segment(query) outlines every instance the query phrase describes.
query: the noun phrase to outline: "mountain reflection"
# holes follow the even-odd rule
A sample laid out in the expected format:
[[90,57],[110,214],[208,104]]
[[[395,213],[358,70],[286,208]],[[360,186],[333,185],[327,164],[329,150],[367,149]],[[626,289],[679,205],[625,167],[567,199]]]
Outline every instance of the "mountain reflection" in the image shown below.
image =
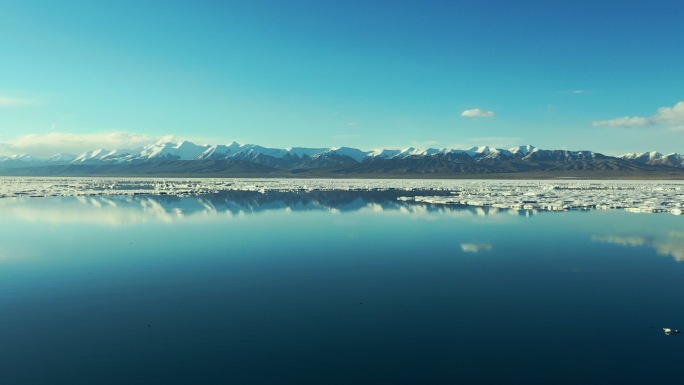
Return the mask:
[[[168,222],[219,215],[237,216],[272,211],[294,212],[303,211],[325,211],[333,213],[341,213],[365,210],[375,212],[392,211],[415,215],[424,213],[443,212],[466,216],[518,215],[529,216],[537,213],[530,210],[525,211],[457,205],[438,205],[421,202],[400,200],[396,198],[426,195],[425,191],[384,190],[366,191],[352,191],[266,192],[237,190],[187,197],[182,197],[167,195],[141,195],[58,197],[38,198],[10,198],[0,199],[0,211],[3,217],[26,221],[37,221],[53,223],[77,223],[81,222],[114,225],[153,222]],[[435,190],[428,193],[436,196]]]
[[592,237],[593,241],[598,242],[614,244],[627,247],[638,247],[645,246],[654,248],[659,255],[669,256],[679,262],[684,262],[684,232],[670,232],[656,236],[645,236],[623,235],[597,236]]

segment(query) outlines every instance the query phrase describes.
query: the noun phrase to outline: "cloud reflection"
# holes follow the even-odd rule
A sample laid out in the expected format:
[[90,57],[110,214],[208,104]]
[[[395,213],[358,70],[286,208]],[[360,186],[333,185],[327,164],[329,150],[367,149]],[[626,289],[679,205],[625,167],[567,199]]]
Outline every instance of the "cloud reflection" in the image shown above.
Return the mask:
[[608,243],[628,247],[638,247],[645,246],[654,248],[657,254],[672,257],[675,261],[684,262],[684,232],[670,232],[657,236],[645,236],[623,235],[593,236],[592,240],[596,242]]
[[486,251],[490,251],[493,249],[493,245],[490,243],[461,243],[460,246],[461,246],[461,250],[466,253],[477,253]]

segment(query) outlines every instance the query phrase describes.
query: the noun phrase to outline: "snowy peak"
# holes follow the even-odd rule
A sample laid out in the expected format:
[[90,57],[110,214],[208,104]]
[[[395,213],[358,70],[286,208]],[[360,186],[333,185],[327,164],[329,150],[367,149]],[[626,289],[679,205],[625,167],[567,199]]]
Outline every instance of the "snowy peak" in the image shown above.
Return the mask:
[[369,155],[369,156],[374,158],[389,159],[396,157],[401,153],[402,153],[402,150],[377,149],[377,150],[372,151]]
[[361,162],[372,154],[372,151],[365,152],[358,149],[347,147],[340,147],[336,148],[332,148],[325,152],[333,153],[340,156],[348,157],[355,160],[357,162]]
[[9,163],[16,163],[20,164],[25,163],[33,163],[37,161],[39,161],[39,159],[28,154],[20,154],[22,155],[5,156],[1,156],[0,158],[0,162]]
[[445,149],[437,149],[433,148],[423,149],[418,149],[413,147],[409,147],[399,150],[379,149],[368,153],[368,158],[396,159],[402,159],[410,157],[428,157],[440,154],[445,154],[449,151]]
[[248,159],[246,160],[255,159],[265,156],[275,158],[280,158],[284,157],[287,151],[283,149],[278,149],[268,148],[256,145],[243,145],[238,147],[235,157],[242,159]]
[[194,158],[200,160],[205,159],[224,159],[232,156],[239,151],[241,146],[237,142],[233,142],[228,145],[216,145],[210,146],[201,153]]
[[29,154],[23,154],[19,155],[11,157],[11,159],[30,162],[35,160],[38,159]]
[[640,163],[652,165],[662,165],[676,167],[680,167],[684,166],[684,156],[677,153],[673,153],[665,155],[655,151],[650,152],[636,153],[630,153],[622,155],[618,158],[629,160],[632,160]]
[[99,157],[99,160],[113,162],[130,161],[137,153],[141,151],[141,149],[130,150],[126,149],[117,150],[111,151]]
[[525,146],[521,146],[510,148],[508,151],[513,154],[524,156],[525,156],[533,152],[537,151],[539,150],[535,147],[531,145],[527,145]]
[[648,160],[657,160],[662,158],[663,156],[662,154],[656,151],[650,151],[652,152],[635,153],[631,153],[625,154],[621,156],[620,157],[624,159],[630,159],[637,160],[635,159]]
[[494,148],[492,148],[488,146],[483,146],[479,147],[476,147],[478,148],[474,151],[477,153],[485,155],[491,152],[492,151],[497,150]]
[[97,149],[95,150],[89,151],[82,154],[75,158],[72,162],[73,163],[83,163],[98,159],[99,158],[111,152],[111,151],[103,149]]
[[312,148],[296,147],[292,147],[286,149],[288,156],[295,158],[311,158],[314,156],[329,149],[324,148]]
[[196,145],[188,141],[182,141],[175,144],[171,142],[158,143],[145,147],[136,158],[150,160],[154,159],[161,160],[192,160],[196,158],[210,147],[209,145],[201,146]]
[[231,150],[228,146],[222,145],[215,145],[208,148],[195,158],[198,159],[213,159],[224,158],[231,154]]
[[650,159],[658,159],[662,158],[662,154],[656,151],[648,153],[649,160]]
[[60,153],[46,159],[47,162],[61,163],[66,162],[70,162],[74,160],[78,156],[71,154],[62,154]]
[[488,146],[482,146],[478,147],[471,147],[462,151],[469,155],[474,156],[482,156],[488,154],[491,150],[492,149]]

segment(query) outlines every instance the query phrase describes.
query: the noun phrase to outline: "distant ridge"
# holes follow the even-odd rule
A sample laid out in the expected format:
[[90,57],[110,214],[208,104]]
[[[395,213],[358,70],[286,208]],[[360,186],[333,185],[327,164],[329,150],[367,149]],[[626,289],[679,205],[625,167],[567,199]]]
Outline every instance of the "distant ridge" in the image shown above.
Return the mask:
[[137,149],[91,150],[77,156],[61,154],[48,158],[38,158],[27,154],[9,157],[0,157],[0,174],[34,176],[66,175],[197,176],[306,177],[441,177],[488,176],[507,175],[515,177],[534,176],[561,176],[587,174],[597,177],[666,177],[681,178],[684,174],[684,156],[676,153],[665,155],[655,152],[634,153],[613,157],[590,151],[544,150],[530,145],[504,149],[485,146],[462,149],[418,149],[411,147],[400,149],[381,149],[366,151],[348,147],[318,148],[293,147],[284,149],[270,148],[250,144],[242,145],[234,142],[227,145],[197,145],[189,141],[173,142],[162,141]]

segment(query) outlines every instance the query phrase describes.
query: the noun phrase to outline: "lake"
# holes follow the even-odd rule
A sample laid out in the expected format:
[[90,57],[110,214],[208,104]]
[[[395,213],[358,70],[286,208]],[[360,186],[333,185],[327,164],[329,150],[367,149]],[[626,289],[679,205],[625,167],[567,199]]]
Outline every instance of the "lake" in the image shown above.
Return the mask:
[[273,192],[237,191],[186,197],[141,195],[73,197],[0,198],[0,377],[2,384],[476,384],[522,383],[527,384],[681,384],[684,336],[665,336],[662,327],[684,328],[684,217],[665,214],[639,214],[618,210],[541,212],[438,204],[396,199],[408,193],[399,191],[355,191]]

